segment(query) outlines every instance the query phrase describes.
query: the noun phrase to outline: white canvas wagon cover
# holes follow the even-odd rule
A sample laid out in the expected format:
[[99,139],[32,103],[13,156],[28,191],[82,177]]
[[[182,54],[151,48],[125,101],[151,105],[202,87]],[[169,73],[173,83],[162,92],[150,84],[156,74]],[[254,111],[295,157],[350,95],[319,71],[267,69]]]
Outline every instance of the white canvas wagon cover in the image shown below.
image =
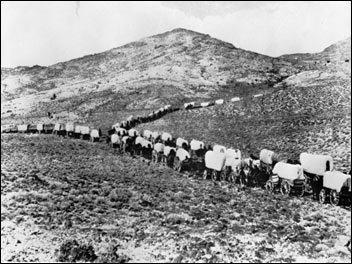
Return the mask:
[[214,145],[213,147],[213,151],[216,152],[220,152],[222,149],[225,154],[226,150],[226,147],[221,145]]
[[156,139],[160,136],[159,132],[155,131],[151,133],[151,135],[152,139]]
[[166,132],[164,132],[161,137],[161,139],[165,141],[170,140],[172,140],[172,138],[171,134],[170,134]]
[[95,138],[99,138],[99,131],[96,129],[92,129],[91,134],[90,132],[91,137]]
[[27,131],[28,127],[28,125],[19,125],[17,126],[18,130],[19,131]]
[[118,135],[116,134],[112,134],[111,137],[111,141],[114,145],[115,144],[120,142],[120,139]]
[[184,108],[188,108],[186,107],[191,106],[193,107],[195,104],[195,102],[188,102],[190,103],[186,103],[184,104]]
[[44,129],[44,125],[42,124],[37,124],[37,129],[38,131],[42,131]]
[[204,143],[201,141],[196,140],[192,139],[190,143],[190,146],[191,150],[196,150],[203,149],[204,147]]
[[150,138],[151,134],[152,136],[152,131],[148,130],[144,130],[143,135],[145,138]]
[[305,153],[301,153],[300,156],[300,162],[303,168],[306,172],[322,176],[326,171],[326,165],[328,161],[329,163],[330,171],[334,170],[333,169],[333,160],[331,156],[329,155],[321,155]]
[[189,144],[188,141],[182,138],[177,138],[176,142],[176,146],[181,147],[182,147],[183,143],[186,143],[188,145]]
[[303,169],[301,165],[297,164],[290,164],[282,162],[278,162],[274,167],[273,169],[273,173],[278,175],[281,179],[282,178],[290,180],[294,180],[299,179],[304,180],[305,178],[303,173]]
[[164,146],[165,148],[164,144],[160,143],[156,143],[154,146],[154,150],[156,150],[158,152],[162,153],[164,150]]
[[117,130],[116,128],[116,133],[120,136],[125,135],[123,134],[127,133],[127,130],[123,128],[118,128]]
[[178,149],[176,153],[176,157],[178,157],[180,161],[182,161],[186,159],[186,158],[190,158],[190,154],[185,150],[181,148],[179,149]]
[[143,137],[139,136],[135,139],[135,144],[137,145],[138,144],[142,144],[142,143],[145,139]]
[[85,135],[89,135],[90,133],[90,128],[87,126],[81,126],[81,130],[80,128],[81,134]]
[[234,159],[235,160],[241,160],[241,151],[237,149],[227,149],[225,152],[226,161],[225,162],[225,166],[233,166]]
[[323,177],[323,185],[326,189],[327,188],[340,192],[342,187],[345,186],[349,187],[349,191],[351,191],[351,180],[347,180],[350,179],[351,179],[351,175],[345,174],[341,172],[337,171],[328,171],[330,172],[326,172]]
[[128,130],[128,135],[131,137],[136,136],[134,135],[138,136],[139,134],[139,132],[135,129],[131,128],[133,129]]
[[168,146],[165,146],[164,151],[164,155],[167,156],[170,154],[171,150],[175,151],[176,154],[176,149],[172,147]]
[[273,162],[273,158],[274,152],[270,150],[264,149],[262,149],[260,153],[260,161],[261,161],[266,164],[272,164]]
[[207,151],[205,155],[205,164],[206,168],[211,169],[218,171],[220,171],[222,170],[225,163],[225,153],[210,151],[212,150],[208,151]]

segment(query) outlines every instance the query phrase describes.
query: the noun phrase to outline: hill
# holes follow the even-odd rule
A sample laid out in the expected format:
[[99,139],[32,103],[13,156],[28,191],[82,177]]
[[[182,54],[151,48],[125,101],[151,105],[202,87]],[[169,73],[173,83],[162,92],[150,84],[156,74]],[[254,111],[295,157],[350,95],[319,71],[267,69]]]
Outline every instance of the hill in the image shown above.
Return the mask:
[[143,124],[137,128],[142,129],[149,129],[163,132],[171,132],[173,136],[179,136],[189,140],[195,139],[203,141],[207,144],[219,144],[244,150],[247,156],[251,153],[258,155],[261,149],[265,148],[273,150],[287,158],[298,159],[300,153],[304,152],[333,155],[336,170],[349,170],[351,165],[351,93],[350,80],[337,80],[332,79],[325,83],[308,86],[289,86],[279,91],[256,98],[247,97],[240,101],[212,107],[192,110],[175,112],[151,123]]
[[351,57],[351,37],[333,44],[326,48],[322,52],[316,53],[303,53],[283,55],[278,58],[280,58],[291,63],[296,67],[301,70],[320,70],[333,69],[341,71],[351,72],[351,63],[350,65]]
[[[51,110],[58,113],[68,109],[72,112],[76,108],[85,112],[98,110],[135,109],[158,107],[166,103],[181,103],[190,99],[194,99],[253,93],[260,89],[265,89],[272,86],[281,80],[298,71],[290,64],[279,58],[273,58],[238,48],[233,45],[200,33],[184,29],[176,29],[165,33],[145,38],[105,52],[90,55],[46,67],[36,65],[32,67],[17,67],[13,69],[2,69],[1,77],[2,117],[21,114],[42,115]],[[49,100],[54,93],[57,97],[56,101]]]

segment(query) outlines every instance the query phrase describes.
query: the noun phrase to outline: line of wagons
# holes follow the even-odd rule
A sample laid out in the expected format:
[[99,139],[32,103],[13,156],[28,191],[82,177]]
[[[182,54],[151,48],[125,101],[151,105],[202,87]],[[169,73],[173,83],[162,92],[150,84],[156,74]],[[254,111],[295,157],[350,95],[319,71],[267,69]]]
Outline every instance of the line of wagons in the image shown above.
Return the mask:
[[[174,138],[167,132],[162,133],[145,130],[140,134],[137,130],[132,128],[136,124],[153,120],[172,110],[169,105],[142,118],[130,116],[127,120],[114,124],[108,132],[109,136],[106,141],[121,151],[143,156],[155,162],[162,162],[163,165],[172,167],[177,171],[187,170],[202,175],[203,179],[222,180],[249,186],[263,186],[271,193],[279,190],[282,194],[287,195],[291,193],[296,193],[302,197],[305,193],[311,194],[323,204],[328,198],[331,204],[336,205],[343,199],[351,199],[351,171],[343,173],[333,170],[333,161],[332,156],[302,153],[299,160],[282,159],[277,153],[266,149],[261,150],[259,157],[252,155],[247,158],[242,157],[240,149],[234,149],[219,145],[205,147],[204,142],[195,140],[189,142],[182,138]],[[92,129],[87,126],[71,123],[66,124],[54,124],[20,125],[16,127],[5,128],[2,132],[9,133],[13,132],[32,133],[50,133],[83,139],[90,138],[94,143],[102,134],[100,129]]]
[[133,129],[128,130],[115,126],[116,132],[111,135],[111,143],[114,148],[119,147],[120,151],[129,152],[150,159],[154,162],[161,162],[164,166],[169,166],[179,172],[186,170],[197,174],[201,174],[204,179],[210,178],[214,181],[221,180],[248,186],[264,186],[269,193],[279,191],[284,195],[295,193],[302,197],[305,193],[312,194],[323,204],[328,198],[333,205],[339,204],[340,200],[346,198],[350,200],[351,196],[351,171],[343,173],[333,170],[333,160],[331,156],[305,153],[300,154],[300,160],[282,159],[278,153],[265,149],[261,150],[259,157],[252,155],[247,158],[242,157],[240,149],[227,148],[221,145],[205,146],[204,142],[193,139],[189,142],[182,138],[173,138],[171,134],[165,132],[161,133],[155,131],[145,130],[140,134],[137,130]]

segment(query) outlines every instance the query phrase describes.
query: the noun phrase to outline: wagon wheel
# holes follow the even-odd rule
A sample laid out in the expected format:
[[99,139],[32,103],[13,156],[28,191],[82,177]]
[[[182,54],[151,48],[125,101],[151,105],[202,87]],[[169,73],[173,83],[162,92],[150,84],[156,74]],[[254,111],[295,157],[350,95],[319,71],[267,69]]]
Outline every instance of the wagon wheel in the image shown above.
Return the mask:
[[303,197],[305,193],[306,188],[305,185],[299,190],[298,196],[301,197]]
[[336,190],[332,190],[330,193],[330,203],[335,206],[337,206],[339,203],[340,199],[340,195]]
[[217,181],[218,176],[218,172],[215,170],[213,170],[212,173],[212,179],[213,181]]
[[268,180],[265,185],[265,189],[270,193],[272,193],[274,190],[274,183],[270,180]]
[[220,175],[220,181],[226,181],[227,179],[227,171],[225,167],[221,172]]
[[157,153],[153,152],[152,155],[152,162],[157,162],[158,158],[157,160]]
[[203,173],[203,179],[206,180],[207,180],[208,175],[208,171],[205,169]]
[[285,179],[281,184],[280,189],[280,190],[283,195],[289,195],[291,188],[289,184]]
[[321,189],[321,191],[319,193],[319,202],[320,204],[324,204],[326,199],[326,193],[325,189]]
[[309,194],[313,194],[313,189],[311,183],[311,181],[307,178],[309,177],[305,176],[306,177],[305,184],[305,192]]
[[181,163],[178,157],[177,156],[174,160],[173,166],[174,170],[180,172],[181,170]]
[[236,179],[236,175],[234,171],[231,171],[229,177],[229,181],[234,184],[235,184]]
[[162,166],[166,166],[166,157],[164,156],[163,155],[161,159],[162,165]]

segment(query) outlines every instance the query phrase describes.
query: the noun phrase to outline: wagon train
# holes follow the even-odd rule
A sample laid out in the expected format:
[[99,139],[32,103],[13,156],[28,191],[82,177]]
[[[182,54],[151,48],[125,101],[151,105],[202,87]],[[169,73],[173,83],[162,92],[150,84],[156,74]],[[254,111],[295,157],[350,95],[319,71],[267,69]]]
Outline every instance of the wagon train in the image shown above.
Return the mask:
[[[132,127],[137,124],[152,121],[172,111],[177,111],[182,108],[174,108],[169,105],[157,110],[146,116],[138,117],[129,116],[126,120],[114,124],[108,132],[107,142],[122,152],[128,152],[132,155],[137,154],[154,162],[170,167],[179,172],[186,170],[202,174],[204,179],[227,181],[233,184],[245,184],[249,186],[254,183],[265,188],[269,192],[279,191],[284,195],[295,193],[302,197],[305,192],[312,194],[321,204],[329,200],[331,204],[336,206],[344,199],[351,201],[351,175],[333,170],[333,160],[331,156],[305,153],[300,154],[299,161],[293,163],[288,160],[283,160],[278,153],[267,149],[262,149],[258,157],[252,154],[248,157],[244,157],[239,149],[230,148],[220,145],[206,148],[204,142],[193,139],[190,143],[181,137],[174,139],[170,133],[146,130],[140,132]],[[14,126],[1,126],[1,133],[50,133],[63,136],[85,139],[89,139],[93,142],[98,141],[102,134],[100,129],[87,127],[89,126],[68,122],[70,123],[42,124],[25,124]],[[195,102],[184,104],[184,109],[196,108]],[[198,107],[207,107],[215,103],[203,103]],[[218,100],[215,104],[224,104],[223,100]]]

